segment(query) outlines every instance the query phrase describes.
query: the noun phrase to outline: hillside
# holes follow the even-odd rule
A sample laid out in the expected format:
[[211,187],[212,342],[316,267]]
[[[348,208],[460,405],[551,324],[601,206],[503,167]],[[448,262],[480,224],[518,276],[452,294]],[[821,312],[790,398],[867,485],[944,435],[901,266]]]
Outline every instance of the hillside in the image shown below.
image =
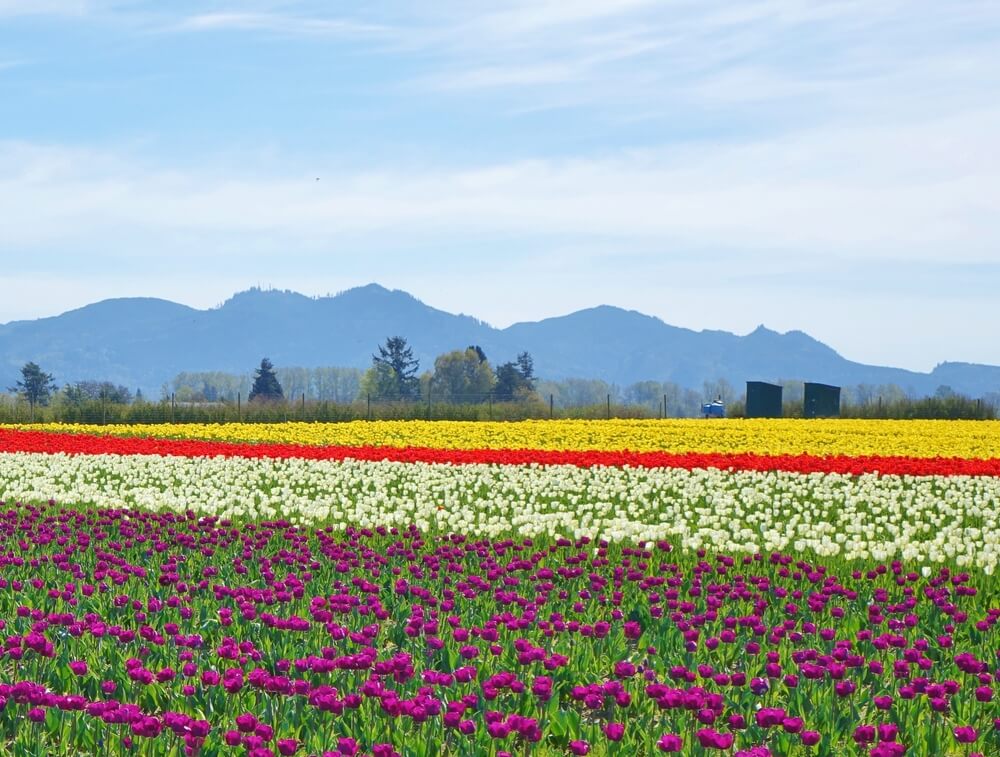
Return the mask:
[[843,385],[894,383],[915,394],[931,394],[942,383],[973,397],[1000,390],[1000,367],[946,362],[929,374],[853,362],[801,331],[778,333],[762,326],[744,336],[722,331],[697,331],[676,327],[645,314],[604,305],[557,317],[497,329],[470,316],[452,314],[427,305],[407,293],[371,284],[328,297],[311,298],[293,292],[253,290],[238,293],[217,308],[200,310],[160,299],[134,298],[106,300],[55,316],[0,325],[0,379],[5,387],[14,385],[21,365],[33,359],[61,383],[102,378],[157,396],[161,385],[181,371],[217,370],[235,373],[248,373],[265,354],[278,366],[369,366],[372,352],[390,335],[405,335],[424,369],[431,367],[436,354],[478,343],[494,363],[510,359],[523,349],[533,354],[538,375],[553,379],[572,377],[597,378],[622,385],[651,378],[700,389],[703,381],[725,378],[737,387],[747,380],[803,379]]

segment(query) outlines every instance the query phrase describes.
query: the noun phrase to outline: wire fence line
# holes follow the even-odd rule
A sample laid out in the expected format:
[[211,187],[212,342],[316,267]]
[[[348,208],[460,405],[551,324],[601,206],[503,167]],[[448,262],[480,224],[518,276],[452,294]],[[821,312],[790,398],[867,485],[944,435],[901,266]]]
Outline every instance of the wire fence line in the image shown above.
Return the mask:
[[[701,417],[701,398],[696,393],[679,398],[664,394],[660,398],[637,401],[608,393],[597,402],[574,403],[560,402],[557,394],[534,394],[514,400],[498,398],[495,393],[450,394],[444,397],[417,393],[410,395],[369,394],[347,402],[309,399],[304,392],[291,399],[246,401],[240,392],[234,400],[202,401],[179,401],[174,394],[155,402],[140,400],[125,404],[98,399],[73,404],[62,401],[33,406],[21,396],[0,395],[0,424],[22,424],[47,422],[94,425],[123,424],[278,422],[341,422],[361,420],[465,420],[469,421],[547,419],[641,419]],[[883,403],[882,399],[840,405],[840,418],[930,418],[995,419],[998,411],[994,402],[957,396],[945,398],[906,399]],[[725,405],[726,416],[737,419],[745,414],[742,398]],[[802,403],[784,402],[783,417],[802,417]]]
[[295,398],[247,401],[239,394],[235,401],[193,402],[178,401],[174,395],[156,402],[138,401],[127,404],[98,401],[71,404],[60,402],[32,406],[22,398],[7,397],[0,401],[0,424],[23,424],[48,422],[89,424],[144,423],[148,424],[192,422],[213,423],[302,421],[307,422],[336,422],[358,420],[510,420],[576,418],[649,418],[668,417],[665,413],[666,398],[656,403],[625,402],[608,394],[603,402],[569,406],[559,404],[554,394],[509,400],[497,398],[493,393],[460,394],[436,399],[432,393],[426,396],[369,395],[347,402],[308,399],[304,393]]

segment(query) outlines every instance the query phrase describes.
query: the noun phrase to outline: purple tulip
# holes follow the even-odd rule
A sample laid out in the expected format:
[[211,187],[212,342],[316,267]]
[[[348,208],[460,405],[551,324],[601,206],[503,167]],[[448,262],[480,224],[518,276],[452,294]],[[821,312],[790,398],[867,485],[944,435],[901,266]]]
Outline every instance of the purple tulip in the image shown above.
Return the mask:
[[791,734],[800,733],[804,725],[804,722],[802,718],[794,717],[784,717],[781,724],[784,731]]
[[603,729],[606,736],[610,741],[614,741],[616,742],[621,740],[624,734],[625,728],[622,723],[614,722],[610,722],[605,724]]
[[974,743],[978,738],[978,733],[974,727],[970,726],[958,726],[953,729],[954,738],[960,743]]
[[895,742],[898,735],[899,729],[895,723],[882,723],[877,728],[879,742]]
[[674,753],[682,751],[683,745],[683,740],[679,735],[671,733],[667,733],[662,735],[657,742],[657,746],[660,751],[665,752]]
[[870,757],[904,757],[907,748],[902,744],[895,742],[881,742],[873,747],[869,753]]
[[721,733],[711,729],[702,729],[696,732],[696,736],[701,746],[705,747],[723,750],[731,747],[734,741],[734,735],[731,733]]
[[764,728],[781,725],[786,716],[785,710],[778,708],[762,708],[756,712],[755,718],[757,725]]
[[868,725],[860,725],[853,731],[853,740],[860,745],[874,742],[876,737],[876,731],[875,727]]

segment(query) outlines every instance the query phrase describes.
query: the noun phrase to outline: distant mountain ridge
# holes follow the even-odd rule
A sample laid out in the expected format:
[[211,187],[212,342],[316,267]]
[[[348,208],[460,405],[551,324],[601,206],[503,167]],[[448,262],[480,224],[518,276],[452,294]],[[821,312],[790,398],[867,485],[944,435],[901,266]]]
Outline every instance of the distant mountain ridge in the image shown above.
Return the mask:
[[622,385],[644,380],[670,381],[699,390],[704,381],[725,378],[739,390],[745,380],[797,379],[848,386],[859,384],[896,384],[914,395],[932,394],[940,384],[973,397],[1000,391],[1000,367],[946,361],[929,373],[855,363],[800,330],[781,334],[761,326],[743,337],[724,331],[695,331],[670,325],[657,318],[633,311],[605,305],[535,322],[521,322],[500,330],[470,316],[452,314],[429,306],[405,292],[371,284],[326,297],[314,298],[287,291],[253,289],[238,293],[217,308],[202,310],[155,298],[109,299],[55,316],[0,325],[0,387],[13,386],[25,361],[33,360],[55,376],[58,384],[90,379],[108,380],[157,397],[161,386],[182,371],[221,371],[246,374],[266,355],[278,366],[370,366],[372,354],[389,335],[405,335],[424,369],[430,369],[437,354],[474,344],[480,344],[493,364],[509,360],[525,349],[534,356],[537,375],[548,379],[595,378]]

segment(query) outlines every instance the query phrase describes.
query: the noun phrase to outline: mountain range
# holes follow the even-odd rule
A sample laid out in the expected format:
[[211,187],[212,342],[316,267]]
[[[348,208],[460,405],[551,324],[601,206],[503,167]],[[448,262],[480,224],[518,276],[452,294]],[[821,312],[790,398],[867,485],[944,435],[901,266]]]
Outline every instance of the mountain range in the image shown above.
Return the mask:
[[524,349],[533,355],[537,374],[545,379],[594,378],[622,385],[644,380],[671,381],[685,387],[700,389],[704,381],[724,378],[738,388],[747,380],[804,380],[846,386],[861,384],[895,384],[914,395],[932,394],[941,384],[973,397],[1000,391],[1000,366],[944,362],[928,373],[858,363],[845,359],[830,347],[800,331],[780,333],[761,326],[747,335],[675,327],[643,313],[604,305],[538,321],[517,323],[501,330],[470,316],[452,314],[429,306],[404,292],[372,284],[318,299],[287,291],[252,289],[237,294],[216,308],[201,310],[157,298],[126,298],[105,300],[52,317],[0,324],[0,387],[13,386],[25,361],[35,361],[62,384],[80,380],[108,380],[158,397],[161,386],[182,371],[221,371],[247,375],[265,355],[278,366],[370,366],[372,354],[389,335],[405,336],[424,370],[432,367],[435,355],[474,344],[481,346],[494,365],[512,359]]

